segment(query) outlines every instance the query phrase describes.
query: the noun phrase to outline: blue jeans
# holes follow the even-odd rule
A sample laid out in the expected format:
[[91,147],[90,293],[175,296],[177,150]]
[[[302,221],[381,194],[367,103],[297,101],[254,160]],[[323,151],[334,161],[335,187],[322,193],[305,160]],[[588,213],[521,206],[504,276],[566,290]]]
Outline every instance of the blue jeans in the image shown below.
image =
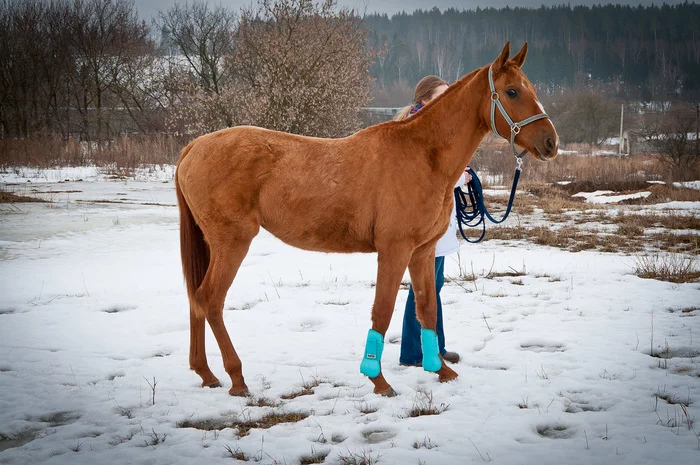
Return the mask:
[[[416,308],[414,292],[412,286],[410,286],[404,314],[401,344],[400,363],[405,364],[422,364],[422,353],[420,336],[421,326],[416,316]],[[444,283],[444,263],[445,257],[435,257],[435,264],[436,291],[437,301],[437,322],[436,331],[438,338],[439,350],[441,355],[446,354],[440,293],[442,287]]]

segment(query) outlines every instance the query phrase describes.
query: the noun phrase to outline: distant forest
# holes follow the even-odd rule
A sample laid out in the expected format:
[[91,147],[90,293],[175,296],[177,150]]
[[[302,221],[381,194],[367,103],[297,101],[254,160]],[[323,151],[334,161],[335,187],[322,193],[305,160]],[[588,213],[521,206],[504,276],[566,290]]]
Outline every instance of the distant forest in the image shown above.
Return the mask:
[[[631,119],[644,113],[674,111],[681,121],[700,120],[700,3],[643,7],[620,6],[515,8],[463,10],[450,9],[361,17],[326,0],[259,0],[256,7],[236,9],[204,0],[174,3],[150,24],[140,18],[131,0],[0,0],[0,140],[30,137],[56,137],[62,140],[111,141],[117,136],[163,134],[186,138],[243,123],[296,133],[328,137],[344,136],[374,121],[365,118],[362,108],[409,105],[415,85],[422,76],[436,74],[451,82],[494,59],[508,40],[515,51],[527,40],[530,46],[525,69],[565,141],[598,143],[619,131],[620,105],[626,104],[625,127],[641,127],[644,122]],[[385,118],[389,112],[365,111],[371,117]]]
[[542,7],[538,9],[516,8],[461,10],[418,10],[410,14],[402,13],[391,16],[374,14],[367,16],[366,23],[369,30],[369,45],[380,52],[371,69],[377,88],[375,95],[396,86],[411,87],[424,75],[435,74],[451,81],[493,60],[509,39],[516,51],[526,40],[529,44],[529,52],[524,71],[541,92],[552,94],[563,88],[583,86],[592,81],[605,87],[607,92],[624,99],[649,101],[653,100],[696,99],[700,96],[700,4],[686,3],[670,6],[574,6]]

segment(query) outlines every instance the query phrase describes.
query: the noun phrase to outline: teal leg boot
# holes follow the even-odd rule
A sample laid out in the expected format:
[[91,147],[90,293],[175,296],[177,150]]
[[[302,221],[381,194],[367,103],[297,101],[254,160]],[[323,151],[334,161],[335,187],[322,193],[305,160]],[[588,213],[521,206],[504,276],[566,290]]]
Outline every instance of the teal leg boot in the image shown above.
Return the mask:
[[421,340],[423,356],[422,364],[425,371],[434,372],[438,372],[442,367],[442,361],[439,356],[438,338],[436,332],[433,330],[422,328],[421,331]]
[[360,368],[361,373],[362,373],[370,378],[376,378],[381,373],[381,358],[384,345],[383,336],[377,331],[370,329],[368,334],[364,356]]

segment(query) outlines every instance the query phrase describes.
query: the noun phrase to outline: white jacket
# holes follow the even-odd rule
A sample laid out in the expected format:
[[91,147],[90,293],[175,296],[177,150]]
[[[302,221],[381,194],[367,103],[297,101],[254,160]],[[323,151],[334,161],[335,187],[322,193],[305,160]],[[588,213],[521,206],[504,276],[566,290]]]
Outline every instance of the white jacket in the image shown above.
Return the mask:
[[[454,204],[454,198],[452,198],[452,211],[450,217],[450,222],[447,230],[443,236],[439,240],[436,245],[436,251],[435,256],[437,257],[449,255],[458,251],[459,249],[459,242],[457,236],[457,229],[456,208]],[[462,174],[454,187],[460,187],[466,183],[464,172]]]

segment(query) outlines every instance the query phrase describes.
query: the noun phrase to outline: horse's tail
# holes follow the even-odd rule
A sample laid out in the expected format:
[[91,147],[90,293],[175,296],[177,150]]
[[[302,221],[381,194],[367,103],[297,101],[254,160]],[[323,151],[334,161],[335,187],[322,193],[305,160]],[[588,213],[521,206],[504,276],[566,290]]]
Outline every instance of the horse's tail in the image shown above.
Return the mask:
[[202,231],[195,220],[180,187],[178,177],[179,165],[192,147],[192,142],[182,150],[178,163],[178,169],[175,176],[176,193],[180,215],[180,243],[182,266],[191,308],[196,312],[199,317],[203,316],[202,311],[196,301],[195,294],[204,279],[210,260],[210,252]]

